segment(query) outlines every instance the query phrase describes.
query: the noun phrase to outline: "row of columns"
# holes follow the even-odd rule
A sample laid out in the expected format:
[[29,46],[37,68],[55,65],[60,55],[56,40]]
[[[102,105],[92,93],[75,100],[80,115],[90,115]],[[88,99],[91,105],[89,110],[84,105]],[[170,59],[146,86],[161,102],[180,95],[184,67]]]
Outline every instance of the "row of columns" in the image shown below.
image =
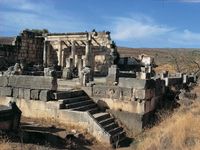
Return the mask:
[[[85,56],[81,58],[77,58],[80,59],[78,62],[79,65],[78,68],[80,74],[81,69],[86,66],[91,68],[92,71],[94,68],[94,57],[93,52],[91,46],[91,40],[87,40],[85,43]],[[58,60],[58,65],[63,67],[67,67],[69,66],[64,66],[64,51],[62,46],[63,42],[64,41],[59,41],[58,46],[58,50],[57,54]],[[49,55],[48,54],[50,49],[48,45],[51,43],[48,41],[44,41],[43,59],[44,68],[45,67],[47,67],[48,63]],[[72,63],[71,67],[75,67],[75,58],[76,48],[75,41],[72,41],[71,44],[71,53],[69,57],[69,59],[72,59],[72,62],[68,61],[66,62],[71,63]]]

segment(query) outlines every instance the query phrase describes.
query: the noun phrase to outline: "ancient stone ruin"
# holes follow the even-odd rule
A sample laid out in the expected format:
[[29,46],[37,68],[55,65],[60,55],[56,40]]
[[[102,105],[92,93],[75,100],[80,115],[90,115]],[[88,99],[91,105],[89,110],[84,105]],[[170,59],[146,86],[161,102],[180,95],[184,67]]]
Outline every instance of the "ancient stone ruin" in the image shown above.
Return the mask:
[[108,144],[118,145],[129,136],[133,136],[141,132],[145,126],[148,126],[151,122],[156,109],[163,106],[166,100],[165,97],[170,93],[171,87],[176,86],[179,90],[191,83],[196,82],[196,76],[181,73],[171,74],[165,72],[158,74],[153,70],[156,66],[154,59],[144,54],[139,55],[138,58],[126,57],[120,57],[117,51],[117,46],[111,39],[110,32],[97,32],[94,30],[91,32],[67,33],[48,33],[45,31],[24,30],[20,35],[15,38],[0,39],[2,61],[0,61],[0,69],[2,70],[0,78],[0,104],[6,104],[10,101],[15,101],[22,111],[22,115],[27,117],[51,119],[66,124],[84,128],[98,140],[103,143]]

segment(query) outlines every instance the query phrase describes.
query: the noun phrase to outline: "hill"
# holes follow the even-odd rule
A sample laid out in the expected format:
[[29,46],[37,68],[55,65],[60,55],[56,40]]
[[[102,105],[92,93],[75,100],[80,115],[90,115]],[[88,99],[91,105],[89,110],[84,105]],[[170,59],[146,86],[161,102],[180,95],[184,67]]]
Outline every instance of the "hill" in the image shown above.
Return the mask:
[[190,48],[132,48],[122,47],[118,47],[118,51],[121,57],[138,57],[139,54],[146,54],[154,58],[156,64],[160,67],[156,68],[157,73],[158,72],[162,72],[163,70],[167,70],[170,72],[183,72],[188,73],[195,72],[199,71],[200,67],[200,49],[194,48],[188,49]]

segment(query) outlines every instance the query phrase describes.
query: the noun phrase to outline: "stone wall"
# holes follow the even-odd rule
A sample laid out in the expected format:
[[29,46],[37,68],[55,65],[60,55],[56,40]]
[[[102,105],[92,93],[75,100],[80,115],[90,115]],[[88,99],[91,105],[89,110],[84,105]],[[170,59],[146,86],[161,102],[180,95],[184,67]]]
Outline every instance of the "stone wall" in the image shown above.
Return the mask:
[[[125,111],[132,113],[143,114],[147,113],[156,109],[157,105],[162,99],[163,94],[160,89],[160,92],[157,91],[157,88],[153,88],[147,89],[143,88],[139,89],[133,88],[128,88],[116,86],[99,85],[95,85],[92,87],[86,87],[82,88],[87,94],[91,96],[102,109],[109,109]],[[145,83],[144,86],[145,88]]]
[[16,38],[14,37],[0,37],[0,70],[3,71],[7,70],[8,67],[14,64],[17,60],[17,48],[18,48],[15,44]]
[[48,120],[54,122],[58,122],[66,125],[75,127],[79,129],[83,129],[87,130],[87,132],[94,136],[97,140],[105,144],[110,144],[110,135],[107,134],[90,115],[88,112],[75,111],[65,110],[59,109],[59,102],[57,101],[51,101],[47,102],[41,101],[36,101],[28,99],[24,99],[11,97],[0,97],[0,105],[8,105],[9,101],[15,101],[17,105],[22,111],[22,115],[26,117]]
[[31,99],[36,100],[48,101],[49,100],[54,99],[53,91],[56,91],[57,89],[57,81],[56,79],[52,77],[36,76],[19,76],[15,75],[17,76],[0,76],[0,96],[7,97],[21,98],[29,100]]
[[[43,31],[37,30],[39,31],[26,30],[24,30],[16,37],[9,38],[9,40],[10,41],[6,43],[1,40],[0,41],[0,56],[4,57],[4,59],[5,59],[12,64],[14,64],[18,61],[24,60],[27,64],[42,64],[43,62],[43,55],[44,39],[42,35]],[[8,38],[9,37],[2,38],[6,40],[8,39]]]
[[33,64],[42,64],[43,58],[43,52],[44,42],[43,44],[44,39],[41,33],[39,33],[27,30],[24,30],[17,38],[16,45],[18,46],[17,55],[17,59],[20,60],[25,60],[29,65],[29,63]]
[[[16,48],[17,50],[16,46],[12,45],[0,45],[0,58],[2,58],[6,60],[9,64],[13,64],[16,60],[17,57]],[[2,63],[1,65],[3,65]]]
[[115,110],[109,109],[111,110],[107,110],[120,122],[118,123],[122,124],[128,134],[133,137],[134,136],[135,136],[142,132],[144,128],[152,122],[154,118],[154,114],[153,112],[149,112],[145,114],[129,113],[131,112]]
[[[95,101],[97,102],[102,109],[112,109],[118,111],[125,111],[131,113],[141,114],[142,115],[150,112],[155,110],[159,105],[162,101],[163,96],[165,93],[165,81],[160,79],[161,78],[155,79],[144,79],[136,78],[120,77],[118,78],[117,68],[113,65],[109,70],[109,75],[111,75],[107,77],[106,84],[102,85],[93,85],[92,87],[84,88],[85,92],[92,96]],[[114,85],[115,82],[118,85]],[[115,79],[117,78],[118,80]]]

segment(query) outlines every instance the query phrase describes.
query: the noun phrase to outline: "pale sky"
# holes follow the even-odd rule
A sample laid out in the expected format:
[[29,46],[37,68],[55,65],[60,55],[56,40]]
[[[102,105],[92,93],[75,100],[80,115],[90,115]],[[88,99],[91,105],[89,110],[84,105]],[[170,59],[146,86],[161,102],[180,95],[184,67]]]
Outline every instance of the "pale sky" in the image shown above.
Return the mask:
[[186,47],[196,48],[200,47],[200,23],[199,19],[200,15],[200,0],[0,0],[0,36],[15,36],[19,34],[19,32],[26,28],[33,29],[47,29],[51,32],[77,32],[92,31],[92,29],[96,29],[96,31],[110,31],[112,39],[116,42],[118,46],[135,47],[158,47],[162,48],[171,47]]

